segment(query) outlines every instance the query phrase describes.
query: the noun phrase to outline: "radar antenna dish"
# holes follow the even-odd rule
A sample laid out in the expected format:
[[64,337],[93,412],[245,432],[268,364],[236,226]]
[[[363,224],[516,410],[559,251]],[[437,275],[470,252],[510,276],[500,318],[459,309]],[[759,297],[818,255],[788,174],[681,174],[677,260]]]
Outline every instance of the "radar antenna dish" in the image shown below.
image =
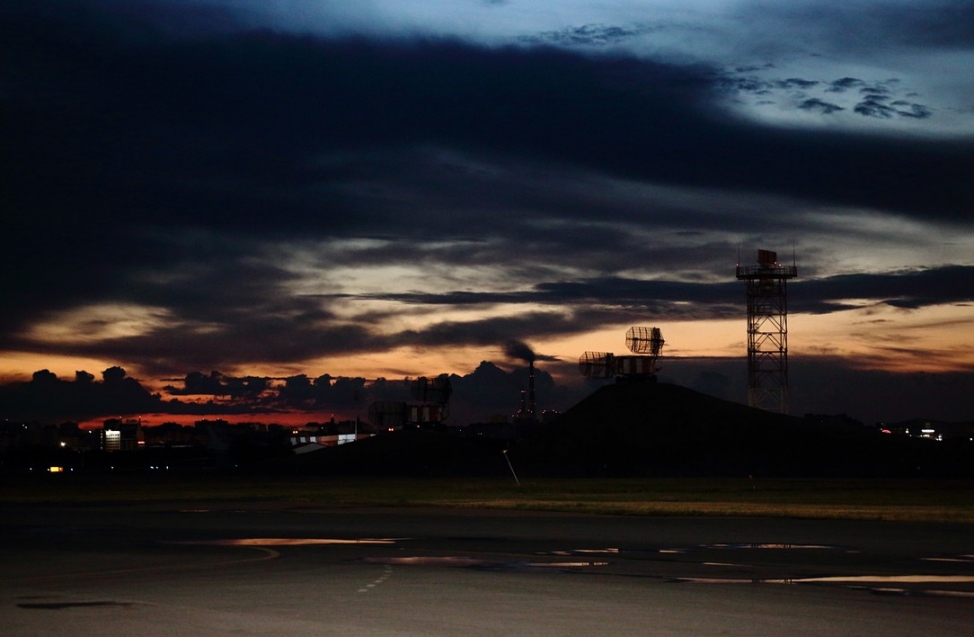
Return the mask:
[[629,329],[626,335],[626,346],[635,354],[649,354],[655,357],[660,357],[664,342],[659,328],[655,327],[634,327]]
[[400,429],[405,425],[407,406],[405,402],[395,401],[378,401],[373,403],[369,406],[368,415],[369,421],[375,426],[381,430],[387,430]]
[[579,369],[584,377],[596,379],[606,379],[615,377],[618,382],[643,381],[655,382],[658,369],[657,362],[661,355],[664,342],[659,327],[631,327],[626,336],[626,343],[633,355],[616,356],[612,353],[587,351],[579,358]]
[[441,405],[447,404],[452,393],[452,387],[449,377],[445,374],[434,378],[420,377],[411,382],[411,392],[413,399],[420,402]]
[[603,352],[585,351],[579,360],[579,368],[583,376],[590,378],[596,378],[601,379],[614,377],[616,373],[616,368],[613,353]]

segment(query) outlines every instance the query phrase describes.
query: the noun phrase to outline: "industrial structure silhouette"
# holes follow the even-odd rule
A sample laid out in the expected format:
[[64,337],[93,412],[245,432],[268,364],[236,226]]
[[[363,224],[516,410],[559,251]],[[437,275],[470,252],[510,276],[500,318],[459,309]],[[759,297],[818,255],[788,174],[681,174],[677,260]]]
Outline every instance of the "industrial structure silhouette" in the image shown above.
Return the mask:
[[785,414],[789,413],[788,392],[787,296],[787,280],[797,276],[797,267],[793,264],[789,266],[780,264],[774,251],[758,250],[757,265],[743,266],[738,263],[736,270],[736,279],[745,281],[747,294],[748,370],[748,406]]

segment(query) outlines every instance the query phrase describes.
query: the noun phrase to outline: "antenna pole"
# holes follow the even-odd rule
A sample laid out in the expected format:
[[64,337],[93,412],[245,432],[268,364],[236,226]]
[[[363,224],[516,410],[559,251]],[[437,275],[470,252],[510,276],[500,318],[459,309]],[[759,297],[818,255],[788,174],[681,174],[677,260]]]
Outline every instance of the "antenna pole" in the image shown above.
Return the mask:
[[502,452],[514,478],[518,487],[520,488],[520,483],[508,455],[508,452],[505,448]]
[[759,249],[757,266],[737,266],[736,279],[746,281],[747,301],[748,348],[748,402],[749,406],[787,414],[788,408],[787,280],[797,276],[797,266],[783,266],[778,263],[776,252]]

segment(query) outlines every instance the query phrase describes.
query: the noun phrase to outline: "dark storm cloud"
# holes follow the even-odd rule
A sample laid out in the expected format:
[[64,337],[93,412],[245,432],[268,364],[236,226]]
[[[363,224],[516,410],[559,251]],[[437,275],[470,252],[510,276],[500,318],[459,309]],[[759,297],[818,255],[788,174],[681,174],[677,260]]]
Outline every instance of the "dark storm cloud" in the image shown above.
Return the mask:
[[863,99],[854,106],[854,112],[866,116],[887,119],[897,116],[920,119],[930,118],[933,114],[925,105],[900,99],[893,100],[890,95],[890,91],[886,86],[875,85],[859,89]]
[[861,101],[854,106],[854,111],[859,114],[870,117],[887,118],[893,117],[896,113],[895,109],[886,104],[885,99],[876,97],[871,97]]
[[853,89],[863,87],[866,83],[862,80],[855,78],[846,77],[832,81],[829,85],[828,91],[840,93]]
[[[744,293],[741,282],[701,283],[630,279],[615,277],[584,280],[539,283],[529,290],[507,293],[446,292],[441,294],[401,294],[384,297],[409,303],[461,305],[507,303],[542,304],[560,307],[590,308],[600,306],[638,308],[643,311],[680,312],[675,304],[690,302],[682,316],[689,319],[692,313],[699,313],[698,318],[724,318],[738,312]],[[974,266],[947,266],[922,270],[875,274],[852,274],[806,280],[799,278],[792,282],[792,309],[801,312],[826,313],[850,308],[845,301],[866,299],[903,307],[919,308],[925,306],[974,302],[974,291],[969,283],[974,279]]]
[[844,108],[835,104],[816,98],[810,98],[800,103],[799,108],[803,110],[820,112],[825,114],[829,114],[844,110]]
[[881,274],[852,274],[805,282],[797,281],[793,282],[792,309],[803,312],[824,313],[845,307],[844,301],[865,299],[902,308],[915,309],[931,305],[954,304],[964,304],[974,302],[974,288],[970,285],[974,277],[974,267],[957,265],[916,271]]
[[394,344],[425,347],[442,346],[479,346],[501,354],[504,349],[504,343],[540,335],[548,335],[553,336],[577,333],[586,323],[578,324],[570,313],[562,312],[525,312],[508,316],[466,321],[445,321],[433,324],[423,329],[404,331],[390,338]]
[[664,317],[668,320],[688,320],[736,317],[740,315],[744,291],[737,282],[719,283],[685,283],[666,281],[647,281],[615,277],[584,280],[541,282],[526,290],[507,293],[489,293],[451,292],[420,294],[394,294],[372,297],[434,307],[448,306],[490,306],[498,304],[518,304],[528,307],[541,306],[547,310],[518,313],[509,317],[493,317],[477,320],[438,323],[424,330],[402,333],[398,338],[412,344],[490,345],[507,336],[522,339],[586,333],[612,323],[644,321],[648,317]]
[[933,116],[932,111],[924,105],[916,103],[912,103],[901,100],[898,100],[891,103],[891,106],[897,107],[897,114],[903,117],[922,119],[926,119]]
[[[821,81],[796,78],[789,78],[784,80],[762,79],[750,75],[742,76],[735,76],[731,75],[723,81],[735,90],[763,95],[769,95],[774,90],[790,90],[802,92],[820,85]],[[746,73],[761,69],[751,69],[745,68],[734,70],[739,73]]]
[[124,369],[117,367],[105,369],[100,380],[96,380],[93,374],[82,371],[77,372],[72,380],[61,379],[46,369],[34,373],[29,381],[0,385],[0,401],[4,418],[49,421],[101,417],[164,411],[172,413],[207,413],[207,407],[162,401],[158,394],[153,394],[135,379],[127,376]]
[[[480,47],[456,41],[329,39],[245,30],[218,11],[183,25],[153,2],[117,13],[120,3],[38,3],[0,7],[0,57],[4,184],[0,250],[6,281],[0,300],[0,346],[30,352],[48,347],[23,335],[25,329],[61,310],[94,303],[125,303],[166,308],[174,323],[143,335],[64,345],[63,354],[133,359],[159,373],[263,360],[282,362],[426,343],[484,344],[585,331],[614,312],[676,311],[676,303],[694,302],[681,316],[720,317],[740,296],[734,284],[632,281],[616,273],[643,263],[697,262],[703,250],[647,244],[632,228],[756,229],[761,217],[736,215],[730,195],[796,198],[825,206],[882,208],[920,219],[965,222],[974,204],[972,144],[844,135],[825,132],[773,131],[730,118],[719,105],[730,79],[716,68],[617,55],[586,56],[546,47]],[[379,247],[316,255],[321,270],[403,261],[446,265],[510,261],[527,283],[524,292],[408,292],[370,296],[419,304],[566,303],[563,310],[376,335],[367,321],[340,322],[333,302],[370,297],[337,285],[333,295],[294,294],[301,275],[277,263],[268,246],[364,237],[386,242]],[[721,205],[654,204],[608,191],[605,181],[584,182],[584,175],[678,189],[703,188],[729,193]],[[587,26],[563,34],[592,44],[632,37],[624,28]],[[874,90],[861,103],[913,117],[931,116],[922,104],[887,102]],[[790,78],[771,88],[800,92],[825,85],[816,79]],[[864,81],[848,77],[828,84],[833,91],[869,88]],[[578,280],[559,274],[567,265],[602,274]],[[813,303],[823,312],[841,297],[822,294]],[[460,159],[442,159],[431,149],[448,149]],[[805,102],[826,113],[829,103]]]
[[853,113],[869,118],[888,119],[899,117],[918,119],[926,119],[933,116],[933,111],[926,105],[901,98],[893,89],[900,83],[893,79],[870,84],[858,79],[847,77],[825,83],[815,80],[792,78],[784,80],[760,79],[752,76],[738,77],[731,76],[723,83],[731,90],[742,95],[754,95],[763,98],[758,104],[794,103],[799,110],[829,115],[845,111],[845,107],[818,96],[810,95],[811,90],[824,85],[823,94],[847,94],[858,88],[859,101],[850,106]]
[[4,407],[4,417],[30,416],[37,414],[56,417],[83,417],[95,414],[110,413],[112,409],[122,409],[126,411],[137,412],[151,409],[159,404],[159,397],[151,394],[132,378],[127,378],[124,370],[116,367],[104,370],[101,381],[96,381],[91,373],[78,372],[72,382],[63,381],[47,370],[36,371],[30,381],[14,385],[0,386],[0,400]]
[[653,30],[645,27],[639,28],[624,28],[616,26],[590,24],[577,27],[570,27],[559,31],[547,32],[532,36],[527,36],[520,38],[520,42],[533,44],[546,43],[561,45],[603,46],[626,40]]
[[[337,169],[315,169],[312,159],[322,151],[356,146],[437,143],[555,159],[605,170],[680,183],[767,187],[757,175],[733,168],[742,161],[749,168],[771,163],[768,154],[798,152],[812,137],[769,135],[710,120],[695,108],[707,100],[718,78],[712,69],[669,65],[620,57],[585,58],[551,50],[480,49],[451,42],[381,44],[358,41],[320,41],[261,32],[213,39],[168,39],[150,33],[135,45],[111,31],[85,46],[85,22],[71,25],[72,37],[36,26],[51,46],[42,49],[29,31],[13,39],[14,57],[35,75],[14,83],[12,107],[18,116],[14,148],[27,152],[26,137],[37,135],[40,120],[54,128],[33,141],[33,159],[48,157],[40,166],[59,169],[61,181],[109,186],[114,193],[127,195],[124,202],[97,201],[99,213],[116,222],[140,202],[166,214],[160,223],[185,223],[205,211],[208,225],[223,228],[322,232],[322,217],[337,223],[344,202],[319,198],[303,201],[301,186],[322,188],[350,177]],[[42,112],[31,116],[16,109],[26,107],[24,94],[56,88]],[[861,150],[879,156],[887,149],[881,140]],[[732,144],[747,137],[752,150],[744,154]],[[825,195],[840,199],[850,195],[837,187]],[[275,218],[264,206],[288,206]],[[27,163],[24,177],[40,179]],[[55,148],[61,148],[59,163],[50,163]],[[57,55],[74,52],[70,65]],[[947,162],[933,154],[938,169]]]
[[376,336],[365,326],[302,324],[299,318],[267,318],[256,316],[228,317],[226,324],[201,332],[170,328],[157,329],[143,336],[107,338],[92,344],[67,344],[59,349],[65,354],[84,357],[137,361],[147,373],[163,375],[189,367],[206,368],[216,363],[229,366],[252,364],[256,361],[269,361],[277,364],[306,361],[308,357],[350,355],[387,349],[393,344],[389,339]]
[[228,397],[232,399],[257,399],[270,388],[270,379],[263,377],[246,377],[240,378],[224,375],[217,371],[213,371],[208,374],[204,374],[200,372],[191,372],[182,379],[182,386],[168,385],[163,389],[171,396],[204,396]]
[[[526,312],[509,316],[459,322],[445,321],[390,337],[390,342],[419,346],[460,345],[489,347],[507,337],[522,339],[586,333],[606,325],[629,322],[635,324],[651,320],[693,320],[738,318],[743,311],[745,292],[740,282],[706,283],[637,280],[621,278],[602,278],[582,281],[540,283],[528,290],[509,293],[446,292],[438,294],[395,294],[380,298],[431,307],[512,304],[548,307],[550,311]],[[974,277],[974,266],[950,266],[941,268],[883,274],[855,274],[808,280],[797,279],[790,284],[790,310],[796,312],[824,314],[858,308],[865,302],[906,309],[916,309],[938,305],[974,304],[974,294],[969,283]]]
[[[164,388],[169,395],[181,397],[163,400],[159,394],[153,394],[137,380],[127,376],[123,369],[114,367],[103,371],[103,380],[95,380],[93,375],[81,370],[70,380],[60,378],[47,370],[36,371],[29,381],[0,385],[0,403],[5,418],[45,421],[98,419],[128,414],[152,413],[201,416],[235,414],[253,414],[255,420],[275,420],[275,413],[300,411],[317,412],[336,410],[346,414],[362,412],[371,401],[408,399],[409,381],[321,376],[313,379],[301,374],[285,378],[234,377],[215,371],[205,374],[196,371],[187,374],[180,385],[169,385]],[[182,397],[207,397],[207,402],[185,402]]]
[[821,83],[816,80],[810,80],[798,78],[788,78],[790,79],[776,82],[776,86],[780,88],[789,88],[808,89],[817,86]]

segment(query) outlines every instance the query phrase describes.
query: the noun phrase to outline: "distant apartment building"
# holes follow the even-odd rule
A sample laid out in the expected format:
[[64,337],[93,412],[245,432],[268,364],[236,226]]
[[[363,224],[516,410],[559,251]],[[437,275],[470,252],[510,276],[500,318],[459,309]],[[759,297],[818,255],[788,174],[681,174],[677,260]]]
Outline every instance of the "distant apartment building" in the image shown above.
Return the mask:
[[122,451],[134,451],[144,446],[144,440],[141,421],[137,419],[109,419],[104,421],[100,436],[100,449],[107,452]]

